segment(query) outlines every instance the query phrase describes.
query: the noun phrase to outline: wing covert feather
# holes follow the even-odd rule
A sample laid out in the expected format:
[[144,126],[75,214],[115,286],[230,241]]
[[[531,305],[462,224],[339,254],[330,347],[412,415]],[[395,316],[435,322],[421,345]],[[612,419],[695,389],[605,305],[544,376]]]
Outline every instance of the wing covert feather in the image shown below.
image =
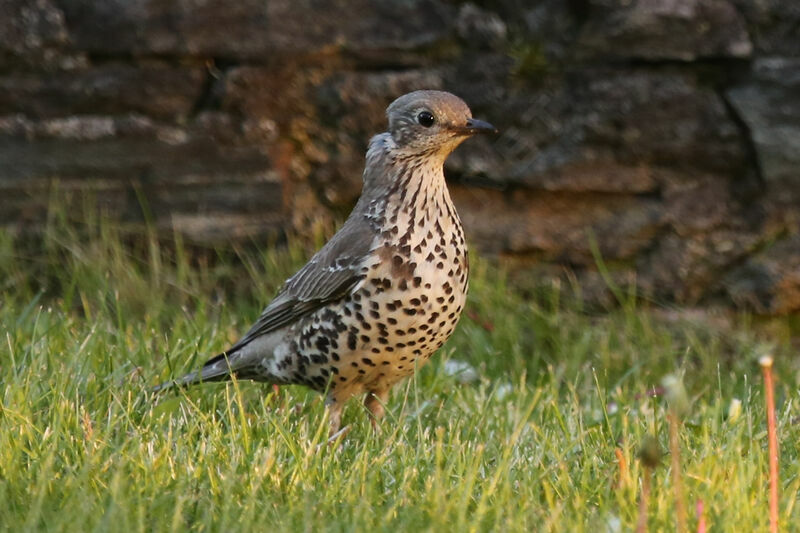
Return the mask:
[[251,329],[230,349],[229,353],[236,351],[258,337],[286,326],[328,304],[339,300],[346,296],[365,276],[362,269],[372,249],[377,233],[366,218],[353,211],[350,217],[330,241],[311,258],[308,263],[286,282],[273,301],[267,306]]

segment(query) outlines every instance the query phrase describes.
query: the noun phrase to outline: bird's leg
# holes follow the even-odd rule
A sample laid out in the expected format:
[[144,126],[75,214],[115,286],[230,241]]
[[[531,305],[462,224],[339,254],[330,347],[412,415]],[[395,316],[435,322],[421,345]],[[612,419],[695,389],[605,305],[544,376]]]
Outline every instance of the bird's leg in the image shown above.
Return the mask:
[[341,423],[342,409],[342,404],[333,400],[328,404],[328,408],[330,427],[329,436],[333,436],[339,431]]
[[380,429],[379,423],[385,414],[385,410],[384,406],[388,400],[389,390],[385,389],[386,390],[379,390],[369,391],[365,397],[364,404],[371,414],[371,422],[375,431],[379,431]]
[[327,441],[327,445],[333,445],[339,443],[342,438],[350,431],[351,427],[349,426],[340,429],[343,404],[330,397],[327,403],[329,416],[330,426],[329,437]]

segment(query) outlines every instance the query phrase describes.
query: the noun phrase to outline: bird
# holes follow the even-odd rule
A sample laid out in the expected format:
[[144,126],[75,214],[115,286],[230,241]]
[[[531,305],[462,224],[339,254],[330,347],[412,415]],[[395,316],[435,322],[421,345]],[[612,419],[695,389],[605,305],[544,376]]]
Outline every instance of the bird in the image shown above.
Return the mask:
[[466,302],[469,270],[468,252],[464,231],[446,185],[443,168],[445,160],[458,145],[474,135],[498,132],[490,123],[474,118],[465,101],[447,91],[419,90],[398,97],[387,107],[388,131],[373,136],[368,145],[361,195],[342,227],[298,272],[287,280],[250,329],[231,348],[207,361],[201,369],[158,386],[153,390],[238,378],[279,385],[300,384],[326,395],[331,436],[339,433],[343,406],[350,398],[365,394],[364,404],[376,429],[383,416],[391,387],[412,374],[452,335]]

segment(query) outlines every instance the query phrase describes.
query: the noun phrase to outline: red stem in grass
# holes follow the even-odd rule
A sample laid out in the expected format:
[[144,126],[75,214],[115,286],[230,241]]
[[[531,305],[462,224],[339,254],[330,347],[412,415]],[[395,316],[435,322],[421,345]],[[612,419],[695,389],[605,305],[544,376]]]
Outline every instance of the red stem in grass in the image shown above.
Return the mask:
[[696,512],[698,521],[697,528],[697,533],[706,533],[707,531],[706,523],[704,513],[704,504],[702,499],[698,499],[696,505]]
[[680,533],[686,533],[687,529],[687,515],[683,497],[682,476],[680,462],[679,435],[679,425],[678,416],[671,408],[667,415],[669,423],[669,441],[671,460],[671,467],[673,486],[675,501],[676,523],[676,530]]
[[639,503],[637,527],[636,528],[636,533],[647,533],[647,522],[649,501],[651,478],[651,468],[644,466],[641,495]]
[[770,507],[770,533],[778,533],[778,443],[777,438],[773,380],[771,371],[773,361],[771,357],[765,355],[759,362],[763,370],[767,413],[768,444],[769,462],[769,473],[770,495],[769,503]]
[[626,485],[628,477],[628,469],[627,462],[624,455],[622,450],[619,448],[615,448],[614,452],[616,457],[618,461],[618,479],[617,483],[616,488],[619,489]]

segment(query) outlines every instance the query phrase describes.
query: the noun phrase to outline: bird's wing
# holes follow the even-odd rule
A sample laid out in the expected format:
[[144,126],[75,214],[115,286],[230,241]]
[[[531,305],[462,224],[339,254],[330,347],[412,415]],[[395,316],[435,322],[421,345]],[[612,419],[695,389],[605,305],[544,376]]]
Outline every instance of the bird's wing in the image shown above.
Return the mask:
[[375,136],[370,141],[363,178],[364,190],[352,212],[342,227],[326,245],[316,253],[306,265],[287,281],[274,300],[268,305],[254,325],[227,353],[231,353],[243,347],[258,337],[284,327],[313,312],[326,304],[339,300],[352,291],[365,276],[364,267],[370,253],[375,247],[380,231],[377,221],[388,197],[387,184],[395,186],[394,173],[387,155],[393,141],[389,132]]
[[374,243],[377,233],[365,218],[354,213],[327,244],[314,255],[308,263],[286,282],[276,297],[265,309],[252,327],[227,353],[233,353],[258,337],[288,325],[329,303],[339,300],[349,293],[366,275],[362,270]]

